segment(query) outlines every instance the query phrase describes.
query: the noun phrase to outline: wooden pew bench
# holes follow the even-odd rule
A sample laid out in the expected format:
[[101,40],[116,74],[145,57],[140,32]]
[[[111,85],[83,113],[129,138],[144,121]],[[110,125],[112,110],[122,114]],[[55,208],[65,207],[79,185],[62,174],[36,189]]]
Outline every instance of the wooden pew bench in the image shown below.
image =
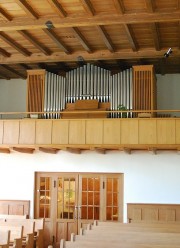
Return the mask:
[[7,231],[0,231],[0,248],[9,248],[10,242],[10,230],[5,230]]
[[11,219],[13,220],[8,219],[4,222],[0,221],[0,227],[4,227],[8,226],[19,227],[23,226],[23,231],[22,242],[22,246],[28,248],[33,248],[34,246],[34,238],[35,222],[31,222],[27,221],[29,219]]
[[0,232],[9,231],[10,231],[10,240],[9,245],[12,246],[14,247],[12,248],[22,248],[23,231],[24,230],[23,226],[17,226],[17,227],[10,225],[0,225]]
[[84,247],[88,248],[92,247],[99,248],[104,247],[102,248],[110,247],[114,248],[118,247],[129,248],[139,248],[143,247],[154,248],[173,248],[180,247],[180,231],[179,229],[180,225],[174,224],[167,225],[167,223],[155,225],[150,225],[144,226],[138,225],[134,225],[122,223],[106,223],[108,222],[102,224],[102,226],[99,222],[99,226],[93,226],[86,231],[82,232],[85,235],[73,235],[72,233],[71,242],[62,240],[59,248],[79,248]]
[[7,219],[27,219],[27,215],[14,215],[0,214],[0,219],[6,220]]
[[[24,237],[28,237],[28,241],[26,238],[26,242],[29,248],[30,244],[32,244],[32,240],[34,240],[34,245],[38,248],[43,248],[44,246],[44,226],[45,222],[44,218],[39,218],[41,219],[6,219],[5,223],[6,223],[18,226],[19,225],[23,225],[24,227]],[[1,220],[0,223],[1,225]]]

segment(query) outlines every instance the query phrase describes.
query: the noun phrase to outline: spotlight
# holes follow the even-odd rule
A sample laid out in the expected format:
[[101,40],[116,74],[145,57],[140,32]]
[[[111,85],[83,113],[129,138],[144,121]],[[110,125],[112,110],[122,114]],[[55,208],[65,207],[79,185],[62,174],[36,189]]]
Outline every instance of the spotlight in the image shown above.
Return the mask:
[[168,51],[164,54],[164,55],[167,59],[172,52],[173,52],[171,47],[170,49],[169,47]]
[[54,26],[52,22],[51,21],[47,21],[45,24],[48,29],[50,29],[54,28]]

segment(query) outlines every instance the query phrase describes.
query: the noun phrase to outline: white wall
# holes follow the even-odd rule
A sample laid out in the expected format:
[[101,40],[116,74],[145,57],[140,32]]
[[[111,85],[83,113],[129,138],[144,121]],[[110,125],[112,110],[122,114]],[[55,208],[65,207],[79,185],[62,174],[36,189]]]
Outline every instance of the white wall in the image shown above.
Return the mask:
[[173,151],[159,151],[157,155],[146,152],[138,151],[134,152],[130,155],[120,151],[115,151],[107,152],[107,154],[98,154],[92,151],[86,151],[81,154],[72,154],[65,151],[60,151],[56,154],[48,154],[37,151],[33,154],[22,154],[12,151],[12,154],[0,154],[1,177],[0,184],[0,199],[12,199],[31,200],[31,216],[33,216],[34,179],[34,172],[37,171],[62,172],[99,172],[124,173],[124,219],[126,222],[126,203],[173,203],[180,204],[180,182],[179,178],[180,172],[180,154]]
[[[57,154],[51,155],[36,151],[35,154],[22,154],[12,151],[12,154],[4,154],[0,153],[0,199],[18,199],[31,201],[31,216],[33,217],[34,178],[35,171],[68,172],[72,171],[77,172],[111,172],[124,173],[124,219],[126,222],[126,204],[131,202],[142,203],[175,203],[180,204],[180,182],[179,178],[180,172],[180,155],[172,151],[159,151],[156,156],[147,152],[134,152],[130,155],[123,152],[111,151],[104,155],[89,151],[84,152],[81,154],[71,154],[65,151],[61,151]],[[0,111],[25,111],[26,107],[26,80],[0,80]],[[180,89],[180,74],[166,76],[157,75],[158,105],[158,109],[179,109],[180,103],[179,95]]]

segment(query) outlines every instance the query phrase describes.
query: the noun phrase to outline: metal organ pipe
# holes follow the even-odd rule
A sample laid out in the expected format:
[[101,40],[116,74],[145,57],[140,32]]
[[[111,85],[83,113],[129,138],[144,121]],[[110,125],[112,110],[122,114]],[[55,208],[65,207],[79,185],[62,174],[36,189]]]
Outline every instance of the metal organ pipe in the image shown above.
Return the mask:
[[[117,110],[118,105],[124,105],[128,110],[132,110],[132,99],[133,95],[132,90],[132,69],[126,70],[112,76],[110,71],[93,65],[94,64],[87,64],[78,68],[66,73],[66,77],[59,76],[49,72],[46,73],[45,82],[45,88],[44,111],[47,112],[44,116],[46,118],[60,118],[60,114],[48,114],[48,112],[57,112],[61,111],[65,109],[66,103],[73,103],[77,100],[88,99],[96,99],[100,102],[110,102],[110,110]],[[122,117],[116,113],[113,113],[109,116],[112,118]],[[132,113],[128,113],[127,117],[132,117]]]

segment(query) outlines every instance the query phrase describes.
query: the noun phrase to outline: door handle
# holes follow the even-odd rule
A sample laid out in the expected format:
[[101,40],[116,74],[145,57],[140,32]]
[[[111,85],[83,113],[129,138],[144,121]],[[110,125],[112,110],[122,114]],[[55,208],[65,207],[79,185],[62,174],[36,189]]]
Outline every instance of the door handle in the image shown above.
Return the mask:
[[81,206],[78,206],[78,219],[81,219]]
[[77,217],[77,210],[78,206],[75,206],[74,209],[74,218],[76,221]]

